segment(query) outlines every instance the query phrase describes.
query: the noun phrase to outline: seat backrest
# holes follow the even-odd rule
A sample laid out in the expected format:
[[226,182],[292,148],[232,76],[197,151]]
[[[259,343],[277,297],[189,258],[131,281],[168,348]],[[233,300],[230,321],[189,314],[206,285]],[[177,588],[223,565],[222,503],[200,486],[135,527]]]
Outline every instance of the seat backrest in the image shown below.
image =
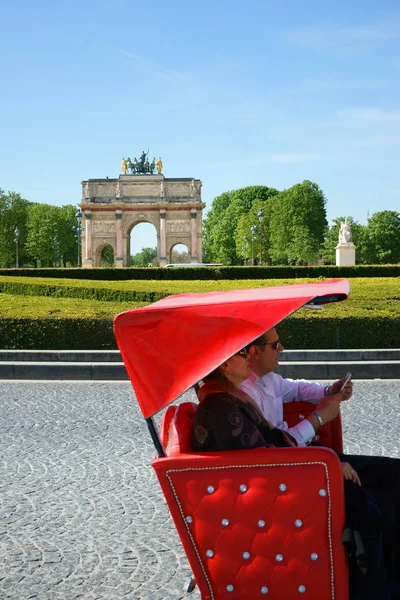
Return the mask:
[[341,541],[344,520],[343,477],[338,458],[330,449],[313,447],[309,448],[275,448],[200,454],[194,453],[155,459],[153,464],[200,591],[202,600],[254,600],[265,596],[281,600],[296,600],[303,597],[309,600],[347,600],[347,577],[345,553]]
[[160,435],[162,444],[165,450],[167,456],[174,456],[192,452],[192,442],[191,440],[194,417],[198,405],[193,402],[185,402],[179,405],[170,405],[164,413],[161,425]]
[[[342,422],[340,412],[337,417],[330,422],[323,425],[314,438],[315,443],[331,448],[337,452],[343,452]],[[308,402],[294,401],[283,404],[284,414],[284,419],[287,423],[289,427],[292,427],[308,416],[312,412],[315,410],[315,405]]]
[[293,600],[305,594],[309,600],[347,600],[347,571],[341,536],[344,521],[343,478],[338,459],[330,450],[319,448],[284,448],[198,454],[191,451],[191,435],[197,403],[188,402],[168,407],[164,414],[161,427],[161,440],[168,457],[155,459],[153,463],[171,513],[202,595],[202,600],[222,600],[230,597],[240,599],[261,598],[268,594],[273,598]]

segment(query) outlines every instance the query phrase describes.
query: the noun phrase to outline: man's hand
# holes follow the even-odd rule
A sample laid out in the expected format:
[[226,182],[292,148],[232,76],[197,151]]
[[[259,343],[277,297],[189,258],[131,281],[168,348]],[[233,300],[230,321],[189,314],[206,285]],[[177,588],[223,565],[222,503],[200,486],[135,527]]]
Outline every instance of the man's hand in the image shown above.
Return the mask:
[[346,462],[342,462],[341,465],[342,470],[344,478],[344,479],[349,480],[351,480],[358,485],[361,486],[361,482],[359,476],[356,471],[352,468],[350,464]]
[[351,378],[346,384],[342,391],[341,389],[345,379],[344,377],[341,379],[336,381],[329,387],[327,395],[328,397],[336,394],[341,393],[343,401],[349,399],[352,395],[353,388],[353,384]]

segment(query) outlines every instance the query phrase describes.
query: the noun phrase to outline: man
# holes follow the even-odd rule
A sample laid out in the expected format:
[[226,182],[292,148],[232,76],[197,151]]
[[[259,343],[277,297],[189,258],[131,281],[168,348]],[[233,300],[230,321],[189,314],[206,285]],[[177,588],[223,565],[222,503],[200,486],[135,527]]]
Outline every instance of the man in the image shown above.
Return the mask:
[[[319,427],[335,418],[340,411],[340,401],[336,396],[343,386],[343,380],[338,380],[330,386],[325,387],[317,383],[301,380],[285,379],[273,372],[279,367],[279,357],[284,348],[278,337],[275,329],[272,329],[248,346],[249,365],[254,375],[242,383],[240,387],[254,399],[260,407],[267,420],[277,427],[288,431],[296,440],[299,446],[304,446],[310,443]],[[314,413],[294,427],[288,428],[287,424],[283,419],[283,403],[290,402],[294,400],[306,401],[316,405]],[[344,387],[343,394],[345,401],[352,396],[352,382],[348,381]]]
[[[273,372],[279,367],[279,356],[284,348],[274,328],[258,338],[247,347],[249,364],[253,375],[239,385],[259,405],[267,420],[275,426],[288,431],[296,440],[299,446],[304,446],[310,443],[319,427],[335,418],[340,409],[339,391],[343,384],[343,380],[339,380],[326,387],[308,381],[285,379]],[[391,564],[391,576],[394,581],[400,580],[400,460],[386,457],[374,456],[340,455],[340,461],[347,461],[343,470],[345,479],[350,479],[371,491],[384,515],[387,529],[386,538],[386,564]],[[283,403],[296,399],[308,401],[316,405],[314,412],[302,422],[291,428],[283,421]],[[341,394],[348,400],[352,393],[352,384],[349,380]]]

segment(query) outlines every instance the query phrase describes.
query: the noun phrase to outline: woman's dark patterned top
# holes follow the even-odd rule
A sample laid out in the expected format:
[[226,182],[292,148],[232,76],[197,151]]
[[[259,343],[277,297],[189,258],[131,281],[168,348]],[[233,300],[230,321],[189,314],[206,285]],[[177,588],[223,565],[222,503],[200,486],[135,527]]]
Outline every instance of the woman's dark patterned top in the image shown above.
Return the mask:
[[218,392],[207,395],[200,403],[195,415],[192,436],[192,445],[193,451],[221,451],[258,448],[265,447],[282,447],[296,444],[293,438],[277,428],[272,429],[268,422],[257,412],[245,402],[226,392]]

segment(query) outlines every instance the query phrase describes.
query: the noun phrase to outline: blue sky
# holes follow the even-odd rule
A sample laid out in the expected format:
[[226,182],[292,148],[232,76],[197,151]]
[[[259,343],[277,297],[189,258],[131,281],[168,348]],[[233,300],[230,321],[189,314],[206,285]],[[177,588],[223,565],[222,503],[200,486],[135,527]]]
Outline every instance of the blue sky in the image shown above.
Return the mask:
[[[65,3],[43,0],[0,1],[0,188],[19,192],[29,200],[54,204],[75,204],[80,201],[81,179],[119,176],[122,156],[137,156],[144,149],[163,159],[165,177],[193,177],[203,179],[203,200],[210,206],[213,198],[224,191],[261,183],[281,190],[307,178],[318,183],[327,196],[328,219],[348,214],[364,224],[368,214],[381,210],[400,210],[400,4],[394,0],[371,1],[259,0],[203,0],[199,2],[180,0],[141,2],[74,0]],[[155,243],[155,236],[144,226],[133,229],[133,251]]]

